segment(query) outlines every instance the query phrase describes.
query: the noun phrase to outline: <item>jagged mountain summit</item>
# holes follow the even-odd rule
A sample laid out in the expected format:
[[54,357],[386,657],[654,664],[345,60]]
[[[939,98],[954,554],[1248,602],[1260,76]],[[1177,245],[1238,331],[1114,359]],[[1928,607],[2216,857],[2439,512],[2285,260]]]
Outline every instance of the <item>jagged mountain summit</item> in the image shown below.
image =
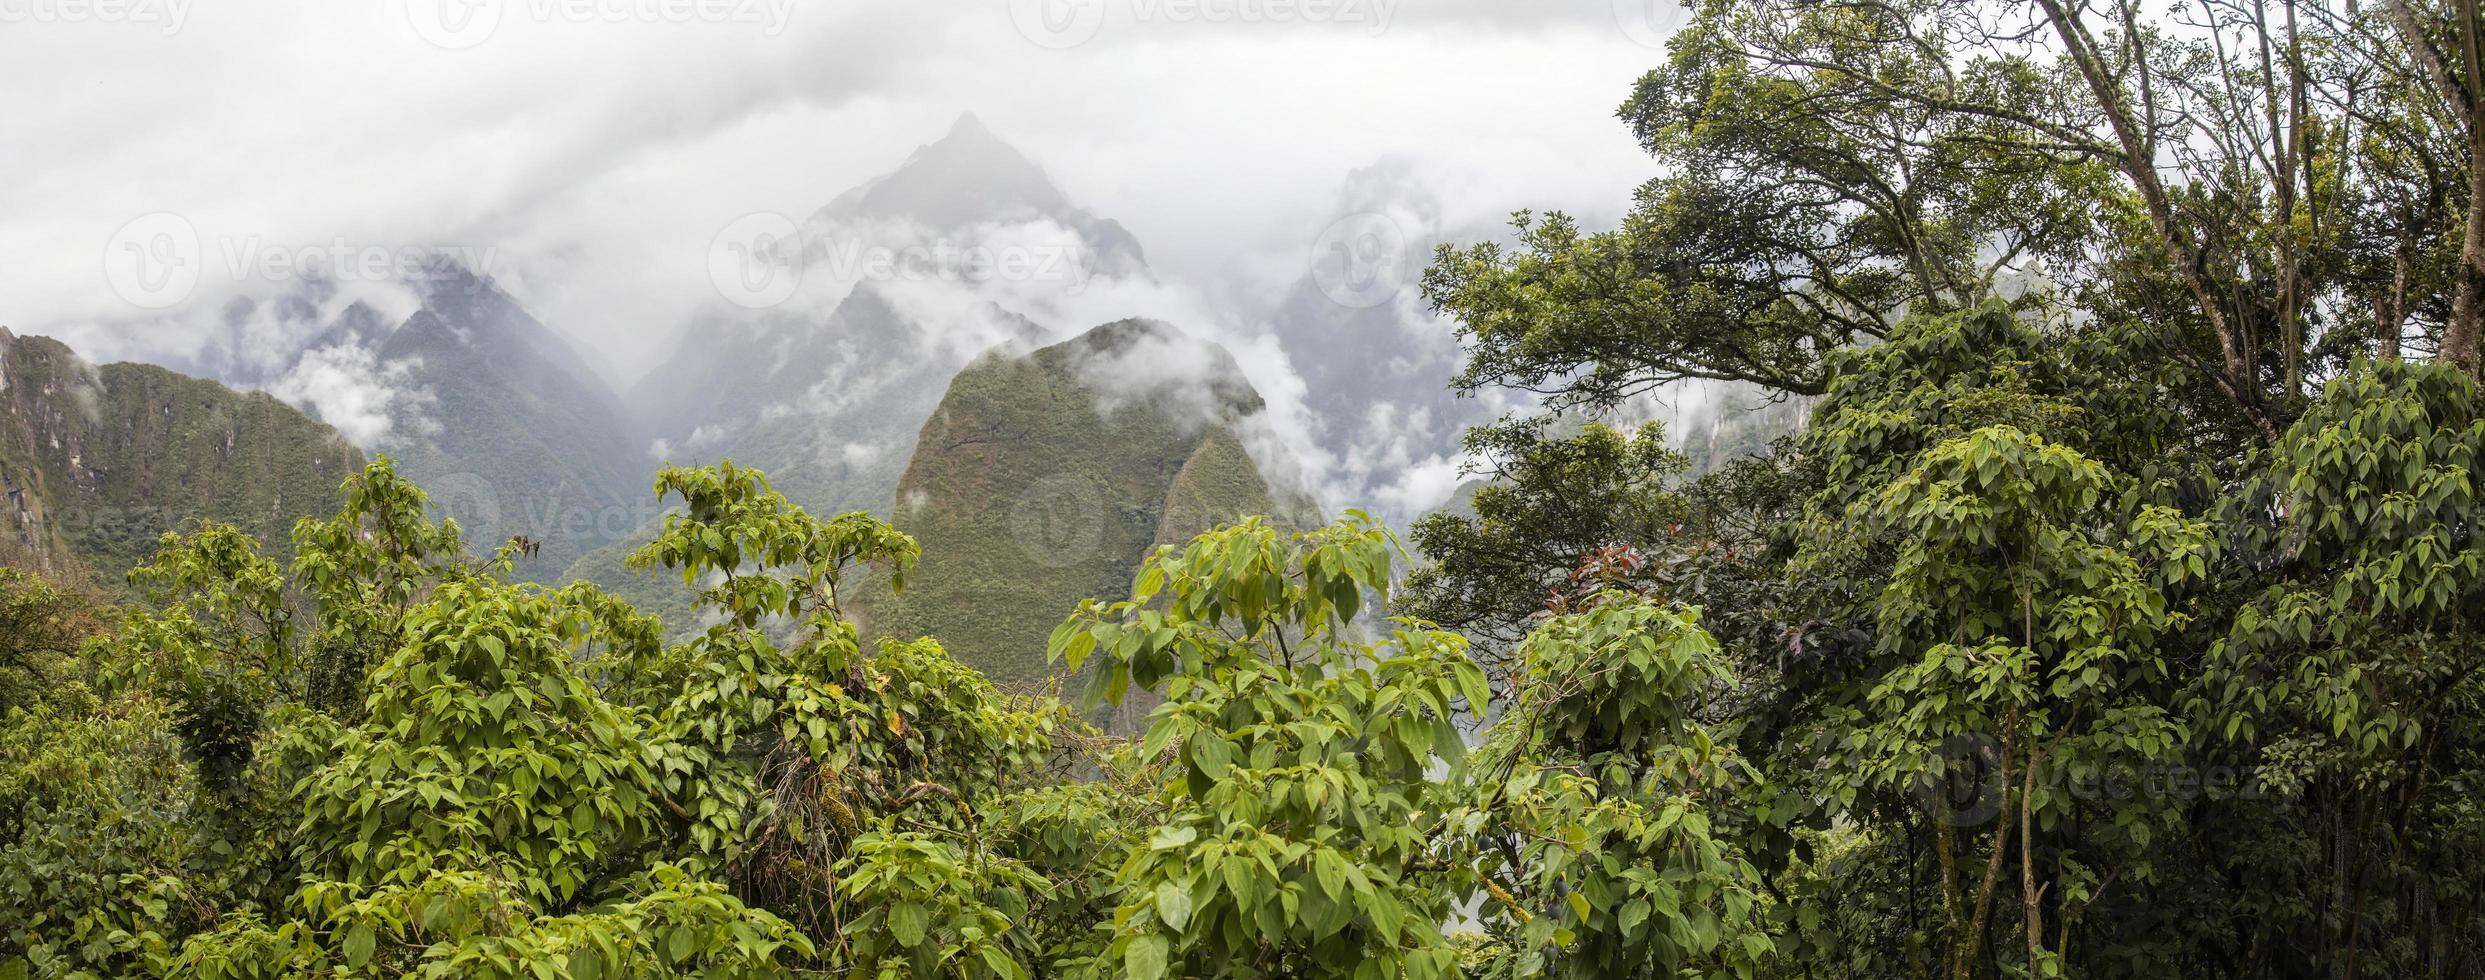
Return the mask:
[[402,474],[429,492],[438,511],[461,521],[478,551],[520,534],[541,544],[520,574],[549,577],[584,553],[635,528],[654,508],[644,505],[646,468],[641,431],[614,388],[567,340],[538,320],[493,277],[438,255],[403,283],[415,309],[399,319],[363,302],[351,302],[323,323],[319,311],[338,300],[331,284],[314,281],[268,301],[237,300],[224,310],[225,335],[193,357],[233,385],[264,389],[349,433],[364,450],[397,458]]
[[[1078,207],[1028,158],[969,115],[939,140],[917,149],[895,170],[842,193],[803,221],[805,291],[781,306],[754,311],[719,306],[685,325],[677,350],[627,394],[664,463],[699,464],[728,459],[763,470],[788,498],[819,514],[864,510],[888,515],[919,432],[953,379],[970,361],[995,348],[1024,353],[1052,336],[1037,309],[1012,305],[1080,289],[1092,278],[1145,277],[1145,257],[1123,226]],[[951,255],[998,242],[1066,253],[1036,256],[1060,265],[1027,281],[980,282],[953,269],[905,269],[879,276],[868,267],[872,254]],[[675,617],[687,613],[687,597],[676,582],[627,572],[622,561],[650,533],[644,529],[573,564],[566,577],[596,581]]]
[[117,589],[127,569],[152,554],[161,535],[208,519],[230,523],[260,539],[266,553],[282,559],[291,554],[291,529],[297,518],[333,514],[342,482],[365,458],[334,429],[263,393],[236,391],[216,382],[137,362],[91,365],[59,341],[0,330],[0,563],[27,568],[58,579]]
[[490,279],[449,266],[422,284],[423,307],[378,346],[381,365],[404,365],[406,383],[429,394],[382,449],[397,457],[404,472],[453,515],[470,524],[478,547],[490,547],[515,534],[541,543],[533,574],[550,575],[582,554],[631,531],[651,508],[644,506],[646,468],[639,431],[617,394],[561,337],[539,322]]
[[1091,273],[1122,278],[1145,273],[1145,257],[1136,239],[1119,222],[1092,214],[1071,200],[1032,159],[994,134],[971,113],[962,115],[939,141],[918,148],[897,169],[844,192],[808,219],[811,230],[833,234],[842,226],[880,222],[908,223],[956,236],[980,225],[1049,222],[1076,233],[1090,251]]
[[[938,141],[915,150],[899,168],[843,193],[803,221],[805,290],[783,305],[755,311],[717,308],[686,324],[674,354],[628,392],[665,459],[683,462],[730,458],[780,474],[811,470],[818,478],[789,478],[781,489],[815,509],[886,509],[897,470],[863,466],[846,475],[841,461],[875,453],[902,458],[938,390],[966,362],[992,345],[1041,339],[1035,310],[1009,308],[976,288],[975,272],[938,265],[979,246],[1051,250],[1035,260],[1056,264],[1015,285],[1030,294],[1077,289],[1089,278],[1145,275],[1145,257],[1128,231],[1073,204],[1034,163],[968,115]],[[995,240],[1039,228],[1037,244],[996,245]],[[873,264],[888,255],[903,257],[893,268]]]

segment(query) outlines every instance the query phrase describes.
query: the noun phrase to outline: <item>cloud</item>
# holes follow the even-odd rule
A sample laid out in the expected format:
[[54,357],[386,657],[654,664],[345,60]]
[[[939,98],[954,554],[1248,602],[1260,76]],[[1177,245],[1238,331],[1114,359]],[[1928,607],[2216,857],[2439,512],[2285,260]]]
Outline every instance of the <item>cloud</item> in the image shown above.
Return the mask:
[[336,428],[353,445],[372,451],[390,449],[403,438],[416,438],[436,432],[439,425],[426,413],[436,400],[432,392],[410,381],[420,362],[403,360],[382,365],[369,347],[342,344],[306,351],[290,370],[265,387],[269,394],[298,407]]
[[1193,430],[1258,410],[1255,398],[1234,359],[1222,348],[1157,320],[1121,324],[1122,330],[1104,345],[1073,348],[1069,366],[1082,383],[1096,392],[1099,411],[1107,417],[1127,411],[1155,411],[1185,429]]
[[[509,4],[486,40],[457,50],[429,43],[408,16],[430,0],[382,0],[376,4],[202,5],[172,34],[109,24],[9,24],[0,30],[0,174],[0,325],[60,336],[89,355],[249,375],[372,441],[405,436],[392,422],[415,398],[344,351],[296,366],[278,358],[360,298],[399,323],[411,308],[382,282],[344,280],[299,318],[279,302],[304,288],[236,255],[451,249],[491,257],[486,272],[618,382],[661,370],[686,325],[720,307],[707,258],[719,231],[753,212],[808,216],[839,192],[892,168],[969,108],[1093,214],[1119,221],[1147,250],[1150,275],[872,282],[916,324],[927,356],[958,357],[1021,337],[1023,315],[1054,340],[1124,316],[1155,317],[1226,348],[1267,403],[1250,440],[1265,469],[1290,471],[1331,510],[1351,503],[1414,514],[1449,495],[1461,419],[1428,399],[1376,390],[1400,383],[1436,390],[1457,359],[1450,327],[1402,287],[1380,309],[1385,355],[1348,360],[1351,411],[1328,403],[1339,379],[1276,328],[1285,297],[1315,271],[1324,233],[1349,214],[1375,211],[1403,224],[1413,244],[1400,273],[1420,267],[1433,236],[1471,241],[1518,207],[1566,209],[1593,223],[1617,216],[1648,164],[1611,110],[1661,57],[1610,0],[1398,0],[1380,32],[1343,24],[1207,22],[1110,0],[1094,38],[1060,50],[1030,41],[999,0],[791,5],[782,23],[634,21],[626,4]],[[166,309],[139,308],[114,291],[103,257],[134,217],[177,214],[196,232],[197,286]],[[943,232],[895,227],[845,229],[859,240],[886,244],[962,237],[1027,253],[1080,244],[1075,230],[1033,220]],[[864,276],[810,275],[781,310],[730,321],[755,330],[820,323]],[[826,376],[780,411],[831,411],[869,390],[869,376]],[[623,11],[584,19],[531,10]],[[228,365],[198,363],[218,348],[237,352]],[[1479,69],[1550,64],[1559,72]],[[675,441],[724,440],[711,429]]]
[[[199,8],[174,35],[102,24],[11,24],[0,39],[0,109],[12,132],[1,150],[0,323],[117,351],[138,351],[210,325],[223,301],[274,287],[221,261],[228,246],[490,248],[519,298],[626,380],[652,366],[666,339],[707,299],[703,251],[719,227],[754,210],[806,214],[833,194],[891,166],[968,107],[1049,169],[1073,199],[1132,228],[1162,275],[1215,284],[1246,267],[1300,268],[1342,172],[1387,153],[1409,153],[1492,212],[1522,205],[1617,207],[1642,174],[1639,153],[1609,112],[1656,53],[1617,34],[1607,4],[1512,5],[1405,0],[1385,33],[1132,18],[1126,9],[1090,45],[1051,51],[1019,35],[1001,2],[799,5],[774,35],[763,24],[534,20],[513,3],[487,41],[462,51],[435,48],[410,28],[404,2]],[[181,214],[198,229],[205,273],[186,304],[161,313],[133,308],[107,288],[100,259],[117,228],[157,211]],[[1513,77],[1472,67],[1559,59],[1565,71]]]

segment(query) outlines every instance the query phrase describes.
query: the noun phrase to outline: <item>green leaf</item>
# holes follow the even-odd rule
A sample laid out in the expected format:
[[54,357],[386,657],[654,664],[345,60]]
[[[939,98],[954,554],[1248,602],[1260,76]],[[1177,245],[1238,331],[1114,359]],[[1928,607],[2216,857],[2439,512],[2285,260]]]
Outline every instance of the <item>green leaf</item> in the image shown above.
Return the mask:
[[1158,883],[1155,892],[1157,916],[1171,929],[1179,931],[1185,928],[1192,912],[1192,902],[1188,891],[1172,880]]
[[909,901],[899,903],[890,910],[888,921],[892,934],[902,944],[909,947],[920,945],[925,937],[929,923],[929,913],[917,903]]
[[1231,768],[1231,745],[1218,736],[1203,734],[1188,741],[1187,746],[1191,760],[1201,773],[1211,780],[1222,779]]
[[1323,893],[1333,901],[1343,901],[1346,896],[1346,871],[1343,861],[1334,850],[1321,850],[1314,859],[1314,869]]
[[1644,898],[1635,898],[1622,906],[1618,914],[1618,924],[1625,933],[1631,933],[1647,920],[1650,910],[1649,902]]
[[1152,934],[1133,938],[1124,955],[1124,968],[1128,980],[1160,980],[1166,975],[1169,947],[1168,939],[1161,935]]
[[371,928],[365,923],[356,923],[348,929],[343,945],[348,966],[359,967],[367,963],[373,955],[376,942],[376,938]]
[[1188,845],[1197,838],[1197,828],[1187,825],[1162,827],[1152,836],[1151,850],[1168,850]]

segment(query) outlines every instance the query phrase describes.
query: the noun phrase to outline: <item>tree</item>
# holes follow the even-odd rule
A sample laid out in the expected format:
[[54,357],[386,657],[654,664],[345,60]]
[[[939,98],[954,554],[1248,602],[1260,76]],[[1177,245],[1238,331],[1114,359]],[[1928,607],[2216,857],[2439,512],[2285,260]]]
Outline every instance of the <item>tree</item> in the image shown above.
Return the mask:
[[1747,975],[1773,948],[1761,921],[1760,876],[1742,854],[1734,824],[1750,821],[1758,774],[1736,757],[1726,734],[1700,721],[1701,706],[1730,693],[1734,678],[1695,614],[1624,591],[1599,589],[1581,609],[1551,620],[1523,642],[1508,709],[1486,734],[1460,804],[1447,815],[1456,863],[1490,899],[1479,914],[1498,955],[1483,975],[1580,977]]
[[1427,828],[1445,783],[1440,769],[1464,757],[1457,706],[1481,707],[1489,697],[1483,677],[1455,634],[1403,620],[1384,636],[1361,642],[1350,631],[1369,591],[1386,592],[1390,561],[1387,533],[1357,518],[1288,541],[1257,519],[1204,534],[1182,550],[1162,549],[1144,564],[1127,602],[1087,602],[1053,634],[1048,649],[1074,670],[1099,657],[1094,683],[1102,697],[1118,701],[1134,689],[1164,692],[1164,702],[1148,714],[1143,754],[1171,753],[1159,821],[1115,876],[1123,899],[1106,956],[1135,980],[1175,976],[1451,976],[1456,953],[1442,939],[1451,896],[1437,885]]
[[1691,509],[1672,485],[1688,467],[1684,456],[1667,448],[1663,428],[1653,423],[1628,436],[1606,425],[1591,422],[1559,435],[1551,418],[1529,418],[1471,431],[1466,442],[1471,455],[1488,461],[1490,479],[1476,487],[1470,499],[1471,515],[1442,510],[1418,520],[1411,540],[1432,562],[1411,572],[1401,599],[1410,613],[1484,641],[1491,653],[1514,645],[1537,623],[1564,575],[1594,549],[1616,544],[1639,546],[1662,555],[1651,575],[1666,576],[1689,556],[1659,550],[1679,535]]
[[0,715],[29,705],[55,683],[55,674],[71,659],[82,642],[101,627],[91,607],[77,595],[59,589],[35,575],[13,568],[0,567]]
[[[2409,329],[2447,360],[2476,368],[2478,341],[2465,270],[2485,252],[2485,219],[2471,220],[2475,126],[2472,10],[2393,3],[2384,9],[2218,0],[2159,15],[2134,2],[2045,1],[2028,10],[1965,0],[1921,0],[1861,7],[1791,0],[1758,4],[1701,3],[1620,112],[1664,174],[1642,186],[1620,228],[1590,233],[1565,216],[1518,216],[1518,242],[1443,249],[1424,281],[1433,306],[1458,318],[1470,357],[1459,387],[1510,387],[1547,395],[1556,406],[1608,407],[1677,379],[1729,379],[1805,395],[1826,391],[1831,351],[1880,339],[1902,315],[1968,308],[1990,299],[2117,331],[2182,365],[2203,415],[2274,442],[2317,382],[2378,347],[2395,354]],[[2434,284],[2451,287],[2447,304],[2425,301]]]
[[2450,366],[2382,362],[2333,383],[2220,512],[2221,522],[2254,587],[2209,651],[2210,668],[2200,680],[2219,748],[2260,771],[2284,817],[2317,840],[2352,840],[2352,846],[2237,855],[2235,872],[2291,883],[2319,901],[2317,914],[2263,923],[2258,941],[2337,965],[2342,973],[2441,975],[2458,966],[2476,906],[2462,898],[2485,827],[2463,788],[2485,754],[2478,738],[2485,653],[2476,640],[2485,608],[2485,540],[2478,525],[2477,487],[2485,486],[2485,418],[2473,378]]

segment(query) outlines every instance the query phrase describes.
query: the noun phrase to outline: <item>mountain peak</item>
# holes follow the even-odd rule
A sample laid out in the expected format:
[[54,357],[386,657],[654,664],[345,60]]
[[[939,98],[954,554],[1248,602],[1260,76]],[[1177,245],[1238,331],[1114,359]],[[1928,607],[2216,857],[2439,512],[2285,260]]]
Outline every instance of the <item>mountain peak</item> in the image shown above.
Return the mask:
[[910,157],[906,166],[917,166],[927,159],[972,160],[988,169],[1018,171],[1024,176],[1031,171],[1034,177],[1043,178],[1041,168],[987,126],[972,111],[961,114],[938,140],[920,147]]
[[921,430],[895,494],[894,524],[921,542],[922,554],[902,594],[870,587],[861,600],[871,631],[884,636],[939,635],[950,654],[996,678],[1027,685],[1058,676],[1036,638],[1088,595],[1126,586],[1140,562],[1160,544],[1175,544],[1242,515],[1281,513],[1274,494],[1232,422],[1258,407],[1258,399],[1222,347],[1161,321],[1129,318],[1101,325],[1029,355],[982,357],[955,377]]
[[1265,402],[1226,347],[1158,319],[1131,318],[1105,323],[1037,353],[1054,360],[1097,393],[1106,408],[1145,402],[1176,417],[1223,422],[1262,411]]
[[997,139],[973,111],[967,111],[961,113],[953,123],[947,134],[943,137],[943,141],[962,139]]
[[1097,353],[1118,354],[1144,343],[1171,344],[1194,344],[1209,346],[1208,342],[1194,338],[1182,329],[1164,321],[1141,317],[1133,317],[1101,324],[1079,335],[1069,343],[1073,346]]
[[974,114],[968,113],[960,116],[943,137],[916,149],[897,169],[840,196],[820,213],[827,218],[902,219],[951,228],[987,221],[1048,217],[1060,220],[1079,212],[1037,163],[988,129]]

